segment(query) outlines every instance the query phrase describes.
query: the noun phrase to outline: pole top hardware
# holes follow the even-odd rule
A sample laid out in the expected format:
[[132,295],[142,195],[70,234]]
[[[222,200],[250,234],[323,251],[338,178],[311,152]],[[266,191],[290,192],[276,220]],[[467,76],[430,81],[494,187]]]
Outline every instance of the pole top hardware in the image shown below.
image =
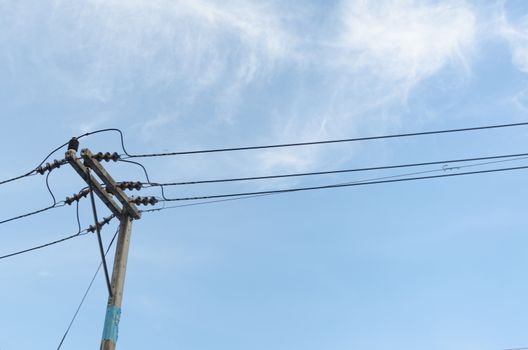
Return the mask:
[[68,150],[74,150],[76,152],[78,151],[79,143],[78,139],[76,137],[72,137],[69,142],[68,145]]

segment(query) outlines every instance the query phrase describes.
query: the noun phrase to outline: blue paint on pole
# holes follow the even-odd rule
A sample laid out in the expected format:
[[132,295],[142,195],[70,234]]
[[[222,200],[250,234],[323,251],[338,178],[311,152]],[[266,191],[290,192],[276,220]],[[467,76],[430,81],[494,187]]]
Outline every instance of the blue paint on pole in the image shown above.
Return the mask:
[[117,342],[118,334],[118,327],[120,319],[121,312],[121,308],[110,304],[107,308],[103,333],[103,340],[109,340],[115,343]]

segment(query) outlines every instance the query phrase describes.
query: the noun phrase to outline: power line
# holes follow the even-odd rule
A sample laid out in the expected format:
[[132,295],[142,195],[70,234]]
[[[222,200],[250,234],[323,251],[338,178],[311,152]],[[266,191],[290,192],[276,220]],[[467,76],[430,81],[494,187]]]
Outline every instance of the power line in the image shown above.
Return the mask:
[[[354,181],[345,183],[343,184],[361,183],[388,179],[392,179],[437,172],[444,172],[448,170],[452,170],[479,166],[512,161],[517,159],[508,159],[506,160],[501,160],[497,161],[480,163],[456,167],[457,168],[445,168],[416,172],[405,173],[401,174],[378,177]],[[163,207],[144,210],[140,212],[145,213],[156,212],[171,209],[175,209],[184,207],[197,206],[232,201],[248,199],[259,197],[281,194],[282,193],[266,193],[264,194],[260,194],[226,198],[206,201],[169,206],[165,206],[166,201],[160,201],[163,203]],[[526,159],[524,157],[518,159]]]
[[[46,186],[53,200],[53,205],[31,212],[7,219],[0,221],[0,225],[8,222],[13,221],[20,219],[50,210],[54,208],[60,207],[65,205],[63,201],[57,203],[56,199],[49,185],[49,172],[46,177]],[[67,142],[55,148],[32,170],[22,175],[11,178],[0,182],[0,185],[21,179],[30,176],[36,175],[39,168],[55,153],[63,147],[67,146],[70,142]],[[105,132],[118,132],[120,136],[121,145],[124,152],[128,154],[125,147],[124,143],[123,134],[121,130],[116,128],[107,128],[105,129],[101,129],[94,131],[85,133],[76,137],[78,139],[80,139],[92,135]]]
[[[1,256],[0,255],[0,260],[10,257],[22,254],[47,247],[69,240],[76,237],[84,235],[90,232],[95,232],[96,229],[94,225],[90,225],[89,227],[83,230],[79,228],[78,232],[72,235],[50,242],[30,248],[19,251]],[[110,221],[116,216],[112,215],[105,218],[100,222],[98,224],[99,228],[104,226],[110,223]]]
[[147,183],[151,183],[150,179],[149,174],[145,166],[142,164],[138,162],[127,160],[119,159],[118,161],[135,165],[141,167],[146,179],[147,179]]
[[170,202],[177,201],[187,201],[226,198],[274,194],[306,191],[315,190],[337,188],[358,186],[389,183],[421,180],[425,180],[438,178],[451,177],[480,174],[500,172],[528,169],[528,166],[520,166],[518,167],[514,167],[493,169],[460,173],[452,174],[435,175],[397,179],[373,181],[368,181],[362,182],[334,184],[329,185],[305,187],[294,188],[278,190],[247,192],[233,193],[213,195],[190,197],[186,197],[167,199],[161,200],[164,201]]
[[44,244],[30,248],[19,251],[12,253],[6,255],[0,256],[0,260],[22,254],[41,249],[50,246],[75,238],[82,235],[83,233],[88,231],[86,230],[77,233],[73,235],[68,236],[61,239],[57,240]]
[[409,137],[441,134],[476,131],[503,128],[527,126],[528,122],[522,122],[520,123],[501,124],[493,125],[472,127],[453,129],[447,129],[430,131],[406,133],[374,136],[340,139],[317,141],[279,144],[252,146],[239,147],[223,148],[200,150],[173,152],[158,153],[142,154],[132,154],[124,153],[130,158],[136,158],[155,157],[172,156],[198,154],[209,153],[226,152],[265,149],[291,147],[340,143],[344,143],[384,139]]
[[169,206],[160,208],[157,208],[142,210],[141,213],[148,213],[162,211],[170,209],[182,208],[183,207],[197,206],[217,203],[224,202],[239,200],[247,199],[265,196],[271,195],[273,194],[260,194],[262,195],[240,196],[242,197],[229,198],[214,200],[207,201],[195,203],[188,203],[180,205]]
[[[59,350],[63,344],[82,306],[100,270],[104,262],[101,261],[86,290],[73,316],[57,348]],[[106,256],[114,242],[117,235],[119,231],[119,227],[115,233],[104,254]]]
[[[233,197],[206,201],[194,203],[189,203],[178,205],[169,206],[165,206],[165,202],[166,201],[161,201],[164,205],[162,208],[156,208],[144,210],[140,211],[143,213],[155,212],[160,211],[185,207],[204,205],[225,202],[248,199],[267,196],[276,195],[282,193],[263,193],[265,194],[245,195],[238,197]],[[424,171],[408,173],[393,175],[360,180],[346,183],[360,183],[372,181],[376,180],[398,178],[415,175],[428,173],[432,173],[440,171],[453,170],[451,169],[437,169],[433,170]],[[470,166],[476,166],[475,164]]]
[[[153,184],[150,179],[149,174],[145,166],[142,164],[138,162],[127,160],[119,159],[120,162],[123,162],[135,165],[141,167],[143,171],[147,181],[146,184]],[[163,199],[167,199],[165,195],[164,185],[162,184],[156,184],[157,187],[161,187],[160,188],[161,195]]]
[[50,171],[46,176],[45,183],[46,187],[52,198],[53,202],[53,204],[47,207],[40,209],[24,214],[14,217],[0,221],[0,225],[8,222],[18,220],[23,218],[41,213],[55,208],[61,207],[65,205],[65,201],[57,202],[54,194],[50,187],[49,182],[49,177],[51,173]]
[[58,202],[53,205],[37,210],[24,214],[7,219],[0,221],[0,225],[3,224],[13,221],[28,217],[34,215],[53,209],[65,206],[65,202]]
[[31,172],[26,173],[22,175],[7,179],[0,182],[0,186],[1,185],[14,181],[27,177],[36,175],[37,174],[33,172],[36,170],[32,170]]
[[[129,158],[154,157],[208,153],[238,151],[262,149],[290,147],[339,143],[395,138],[420,136],[449,133],[465,132],[492,129],[526,126],[528,122],[521,122],[519,123],[514,123],[472,127],[453,129],[448,129],[420,132],[405,133],[354,138],[339,139],[318,141],[291,143],[266,145],[239,147],[224,148],[200,150],[176,152],[141,154],[131,154],[126,150],[123,133],[119,128],[107,128],[85,133],[75,137],[79,139],[95,134],[107,132],[115,132],[119,133],[121,146],[125,155]],[[46,160],[63,147],[68,146],[68,141],[52,150],[35,168],[28,172],[15,177],[0,181],[0,185],[21,179],[30,176],[36,175],[36,170],[45,163]]]
[[178,182],[162,183],[151,183],[153,182],[142,183],[148,187],[154,187],[190,185],[219,183],[258,180],[298,177],[335,174],[355,172],[359,172],[379,170],[384,170],[402,168],[415,167],[464,162],[488,160],[511,158],[517,158],[512,160],[527,159],[528,153],[520,153],[516,154],[503,155],[469,158],[445,160],[417,163],[410,163],[404,164],[383,166],[359,168],[324,171],[283,174],[275,175],[259,176],[231,178]]
[[[68,145],[69,142],[67,142],[53,149],[35,168],[28,172],[18,176],[1,181],[0,180],[0,185],[15,181],[27,177],[32,176],[37,174],[37,169],[45,163],[51,156],[62,148]],[[104,129],[101,129],[90,132],[85,133],[78,136],[75,138],[80,139],[92,135],[105,132],[118,132],[120,135],[121,145],[124,153],[128,155],[124,145],[123,135],[122,131],[116,128],[108,128]]]

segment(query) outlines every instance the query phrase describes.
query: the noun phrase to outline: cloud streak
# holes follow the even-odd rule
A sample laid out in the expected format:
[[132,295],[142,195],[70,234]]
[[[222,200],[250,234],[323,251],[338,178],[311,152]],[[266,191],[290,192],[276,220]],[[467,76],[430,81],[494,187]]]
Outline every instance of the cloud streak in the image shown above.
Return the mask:
[[[88,58],[82,68],[86,76],[94,77],[89,83],[94,88],[106,86],[100,93],[102,98],[110,97],[112,89],[119,89],[113,84],[116,80],[126,87],[135,78],[147,87],[165,86],[180,82],[188,93],[195,94],[231,79],[231,89],[251,82],[259,70],[267,69],[285,55],[289,46],[287,36],[277,23],[276,16],[270,13],[271,9],[251,2],[247,3],[236,1],[227,2],[221,6],[211,1],[168,1],[164,0],[123,2],[91,0],[81,8],[59,10],[68,12],[68,17],[77,19],[74,24],[73,37],[76,42],[67,42],[56,49],[56,54],[60,56],[67,47]],[[67,38],[66,28],[60,25],[58,37]]]
[[338,37],[337,44],[343,52],[340,64],[349,66],[355,71],[367,69],[381,79],[406,82],[411,86],[436,73],[449,64],[454,63],[468,64],[468,60],[476,39],[476,17],[471,8],[462,1],[421,2],[410,0],[393,0],[375,1],[361,0],[357,1],[345,1],[341,7],[341,19],[342,29]]
[[[276,128],[275,136],[281,140],[304,140],[350,136],[359,131],[378,133],[399,120],[398,112],[405,106],[408,97],[414,87],[448,68],[461,67],[465,73],[469,68],[477,38],[477,16],[470,6],[462,1],[429,2],[409,0],[384,0],[380,1],[344,0],[339,3],[333,14],[329,15],[321,35],[303,47],[304,53],[297,55],[306,58],[303,63],[306,68],[303,74],[316,76],[312,79],[325,88],[317,90],[317,103],[313,104],[306,96],[295,96],[297,103],[291,110],[287,120],[282,120],[282,127]],[[286,151],[274,157],[270,154],[265,155],[263,160],[269,169],[281,164],[301,171],[330,158],[329,152],[313,151]]]
[[[448,67],[468,67],[476,38],[476,14],[464,1],[364,0],[341,0],[332,8],[312,4],[301,9],[275,1],[154,0],[150,1],[89,0],[81,4],[56,0],[52,9],[37,0],[34,7],[5,5],[0,19],[10,31],[0,35],[0,44],[5,55],[4,63],[15,62],[14,73],[22,71],[21,54],[34,68],[34,75],[40,78],[48,91],[103,106],[98,124],[105,120],[109,123],[125,118],[111,116],[128,114],[127,104],[142,110],[133,117],[132,124],[145,143],[161,139],[153,135],[178,134],[178,144],[166,137],[162,141],[166,148],[185,145],[195,148],[201,147],[200,134],[223,142],[227,131],[236,136],[258,129],[259,143],[266,143],[350,136],[360,130],[377,131],[398,120],[398,112],[414,87]],[[304,150],[262,154],[258,157],[259,169],[271,171],[308,169],[328,158],[328,152]],[[265,104],[267,108],[248,111],[247,96],[252,98],[252,105]],[[250,143],[255,140],[242,139],[240,143]]]
[[528,73],[528,16],[522,17],[519,21],[515,22],[509,20],[503,8],[499,18],[499,33],[508,43],[512,52],[512,62],[518,69],[524,73]]

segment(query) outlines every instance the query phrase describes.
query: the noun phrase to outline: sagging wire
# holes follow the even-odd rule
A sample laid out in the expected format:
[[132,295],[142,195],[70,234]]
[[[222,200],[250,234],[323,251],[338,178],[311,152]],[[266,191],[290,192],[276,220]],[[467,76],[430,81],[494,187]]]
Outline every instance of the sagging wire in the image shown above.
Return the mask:
[[[55,148],[47,155],[44,158],[37,166],[28,172],[18,176],[1,181],[0,180],[0,185],[1,185],[24,178],[24,177],[33,176],[39,173],[42,174],[47,171],[50,171],[56,168],[60,167],[60,165],[65,164],[63,160],[56,160],[43,166],[44,164],[51,156],[62,148],[69,145],[70,141],[68,141]],[[126,150],[124,142],[123,134],[121,130],[116,128],[105,128],[82,134],[75,137],[75,139],[82,139],[82,138],[100,133],[109,132],[119,132],[121,145],[124,155],[131,156]]]
[[[95,229],[91,224],[90,227],[83,230],[80,230],[76,233],[72,235],[53,241],[33,247],[19,251],[0,256],[0,260],[3,259],[19,255],[26,253],[44,248],[50,246],[81,236],[85,235],[90,232],[94,233]],[[111,216],[104,218],[99,224],[100,227],[102,227],[110,222],[115,216],[111,214]]]
[[[60,350],[79,312],[98,274],[102,266],[102,261],[101,261],[86,290],[67,328],[61,339],[61,340],[56,350]],[[119,231],[119,226],[114,235],[105,252],[105,256],[107,255],[115,240],[117,236]]]

